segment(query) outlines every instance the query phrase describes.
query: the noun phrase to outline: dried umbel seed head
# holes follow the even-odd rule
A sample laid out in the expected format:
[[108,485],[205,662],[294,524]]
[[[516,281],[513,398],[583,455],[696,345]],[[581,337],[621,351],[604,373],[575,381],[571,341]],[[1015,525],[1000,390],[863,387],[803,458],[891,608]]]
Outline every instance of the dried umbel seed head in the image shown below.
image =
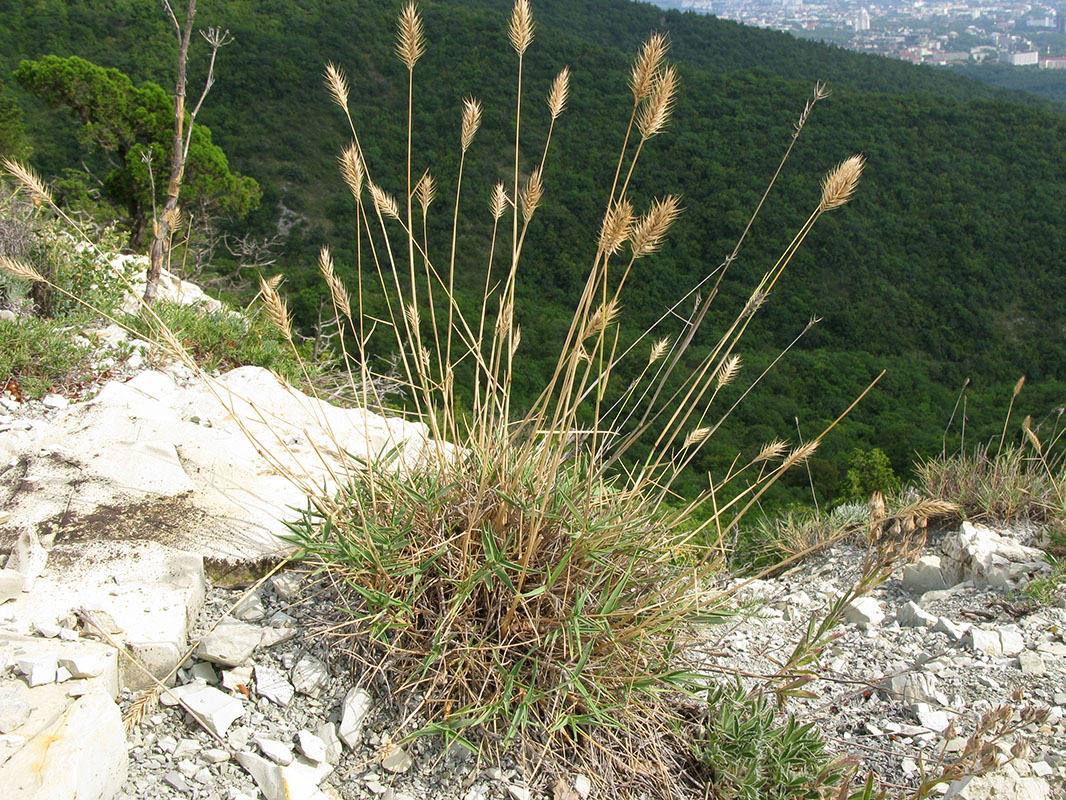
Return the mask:
[[660,70],[668,48],[666,36],[660,33],[654,33],[643,45],[633,67],[630,80],[630,85],[633,92],[635,102],[639,102],[647,97],[650,93],[656,76]]
[[396,52],[401,61],[412,71],[425,49],[425,41],[421,17],[415,2],[408,2],[401,11],[398,24]]
[[464,154],[468,149],[481,124],[482,110],[480,102],[474,98],[466,98],[463,102],[463,106],[461,136],[461,148]]
[[819,206],[819,212],[832,210],[843,206],[850,200],[856,189],[866,161],[862,155],[854,155],[845,160],[829,173],[823,181],[822,197]]
[[522,56],[532,41],[534,28],[531,9],[529,0],[517,0],[513,8],[508,31],[509,37],[512,45],[518,54]]
[[564,109],[568,98],[570,73],[568,67],[564,67],[553,81],[547,97],[547,103],[549,107],[552,121],[557,119]]
[[331,62],[328,62],[325,70],[324,77],[325,83],[335,103],[347,111],[348,107],[349,86],[346,77],[341,69]]

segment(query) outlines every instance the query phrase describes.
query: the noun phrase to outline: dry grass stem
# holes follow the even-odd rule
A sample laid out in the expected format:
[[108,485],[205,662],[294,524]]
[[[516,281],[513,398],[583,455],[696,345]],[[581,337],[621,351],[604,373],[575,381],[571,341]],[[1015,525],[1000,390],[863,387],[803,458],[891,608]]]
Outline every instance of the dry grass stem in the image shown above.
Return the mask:
[[408,1],[402,8],[399,19],[397,37],[396,54],[409,70],[413,70],[417,62],[423,54],[425,49],[425,39],[421,17],[416,4]]
[[508,33],[511,44],[519,56],[523,55],[533,39],[534,25],[529,0],[516,0],[509,23]]
[[858,185],[865,162],[864,156],[854,155],[844,161],[829,173],[823,182],[822,196],[819,206],[819,211],[829,211],[845,205],[852,197]]

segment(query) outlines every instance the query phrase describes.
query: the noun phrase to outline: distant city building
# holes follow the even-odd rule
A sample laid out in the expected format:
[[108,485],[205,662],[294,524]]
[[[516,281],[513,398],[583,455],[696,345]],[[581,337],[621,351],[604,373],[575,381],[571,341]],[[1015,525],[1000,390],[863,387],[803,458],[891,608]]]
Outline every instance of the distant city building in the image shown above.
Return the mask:
[[861,31],[866,31],[870,30],[871,24],[871,20],[870,15],[867,9],[863,6],[856,14],[853,23],[853,28],[856,32]]
[[1053,29],[1056,27],[1056,17],[1051,15],[1045,16],[1032,16],[1027,19],[1026,24],[1028,28]]
[[1000,53],[999,61],[1013,66],[1020,66],[1037,65],[1039,62],[1039,51],[1025,51],[1012,53],[1006,52]]
[[1066,69],[1066,57],[1048,57],[1040,62],[1040,67],[1047,69]]
[[942,52],[935,55],[934,59],[934,63],[941,64],[955,64],[969,62],[971,57],[971,53],[964,51],[955,51],[953,52]]

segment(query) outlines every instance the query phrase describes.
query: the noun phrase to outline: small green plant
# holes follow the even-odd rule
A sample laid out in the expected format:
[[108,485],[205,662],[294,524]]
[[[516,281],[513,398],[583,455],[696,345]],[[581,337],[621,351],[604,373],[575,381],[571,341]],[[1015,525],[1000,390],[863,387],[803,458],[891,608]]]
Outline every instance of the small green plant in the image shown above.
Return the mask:
[[709,787],[712,797],[723,800],[815,800],[829,796],[839,796],[840,788],[849,786],[856,771],[855,763],[829,754],[824,741],[812,723],[800,724],[793,715],[778,716],[773,705],[764,693],[747,691],[739,682],[731,685],[719,685],[708,690],[704,713],[691,744],[692,765],[689,776],[701,785]]
[[253,316],[227,310],[209,311],[195,306],[166,302],[153,304],[153,315],[150,319],[142,314],[126,316],[124,322],[133,332],[150,339],[156,338],[162,325],[170,330],[195,361],[206,371],[224,371],[246,365],[260,366],[273,371],[289,383],[302,384],[306,377],[314,378],[320,371],[321,365],[309,364],[309,359],[300,359],[275,327],[261,315]]
[[844,502],[867,502],[874,492],[881,492],[884,496],[899,491],[900,483],[887,456],[882,450],[876,448],[868,452],[858,449],[853,450],[849,457],[848,468],[845,479],[843,498]]
[[53,320],[27,317],[14,322],[0,320],[0,391],[19,399],[35,399],[50,392],[65,393],[69,387],[94,373],[90,362],[91,348],[74,343],[72,330],[61,330]]
[[1050,606],[1066,597],[1066,561],[1057,561],[1049,555],[1048,560],[1052,568],[1051,573],[1034,579],[1027,583],[1021,591],[1029,599],[1043,605]]

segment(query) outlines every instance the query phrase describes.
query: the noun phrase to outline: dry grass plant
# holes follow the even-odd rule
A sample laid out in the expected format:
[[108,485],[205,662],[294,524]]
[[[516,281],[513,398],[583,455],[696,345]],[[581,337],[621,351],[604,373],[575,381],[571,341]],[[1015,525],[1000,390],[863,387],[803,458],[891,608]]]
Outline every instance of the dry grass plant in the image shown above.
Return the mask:
[[[522,353],[516,287],[531,221],[552,191],[546,173],[554,127],[566,108],[570,70],[564,68],[547,90],[548,132],[534,162],[522,159],[528,92],[522,67],[536,30],[528,1],[516,2],[506,34],[516,60],[515,134],[510,174],[492,192],[483,297],[475,309],[463,308],[455,293],[456,230],[478,218],[463,194],[463,165],[483,119],[480,100],[467,98],[457,120],[458,165],[449,243],[439,248],[428,241],[426,224],[439,184],[417,166],[410,145],[416,68],[426,49],[419,10],[408,2],[399,15],[396,52],[407,70],[408,137],[406,183],[395,195],[376,181],[348,106],[349,82],[339,66],[326,66],[325,84],[350,125],[351,143],[340,156],[342,178],[356,200],[359,257],[353,291],[340,285],[328,251],[323,251],[320,269],[348,335],[341,342],[354,386],[374,387],[371,336],[387,336],[407,392],[408,411],[432,436],[418,469],[396,469],[393,456],[349,465],[352,478],[334,494],[318,494],[293,534],[307,558],[342,581],[350,596],[351,624],[341,642],[405,711],[406,726],[397,734],[442,733],[475,748],[520,740],[542,758],[551,750],[580,754],[594,774],[619,786],[673,787],[678,770],[670,747],[659,747],[675,714],[666,695],[698,686],[699,676],[679,671],[675,655],[710,606],[703,581],[718,560],[727,530],[786,470],[810,457],[827,431],[796,448],[783,444],[732,470],[699,497],[679,503],[671,488],[731,409],[711,415],[717,395],[740,372],[739,340],[819,217],[848,203],[860,178],[864,159],[853,155],[828,173],[808,219],[752,291],[749,301],[710,352],[696,356],[689,349],[715,291],[700,303],[680,336],[663,338],[646,330],[632,347],[619,352],[624,287],[642,259],[655,252],[682,211],[680,197],[666,194],[640,212],[630,195],[631,180],[652,139],[667,128],[678,87],[678,72],[666,62],[667,38],[654,33],[642,47],[629,78],[634,99],[589,270],[554,371],[530,408],[514,408],[510,387]],[[695,530],[679,523],[702,505],[713,504],[726,483],[747,483]],[[611,392],[618,366],[626,356],[644,362],[638,378],[622,392]],[[388,313],[373,322],[363,315],[365,278],[374,281]],[[796,125],[796,132],[766,190],[768,194],[824,88],[819,85]],[[288,336],[285,308],[264,289],[264,296]],[[459,369],[473,373],[472,386],[456,387]],[[637,443],[652,456],[636,459],[629,454]],[[740,248],[715,273],[719,283]]]
[[[772,443],[748,464],[737,463],[698,497],[679,503],[672,485],[736,406],[714,412],[720,391],[739,375],[741,337],[819,218],[849,202],[861,175],[864,159],[852,155],[828,173],[810,214],[717,342],[700,355],[689,348],[748,232],[751,220],[678,335],[663,338],[653,326],[619,352],[625,285],[642,260],[656,251],[682,210],[679,196],[666,194],[639,212],[630,195],[631,180],[652,139],[667,129],[678,86],[678,73],[666,62],[667,38],[654,33],[642,47],[629,78],[633,101],[585,283],[553,372],[530,408],[513,408],[511,386],[522,353],[516,287],[531,221],[551,191],[546,171],[554,128],[568,101],[569,71],[565,67],[547,90],[548,132],[537,160],[523,161],[524,57],[536,34],[530,4],[517,0],[506,32],[516,59],[515,133],[510,174],[495,187],[485,224],[490,231],[482,299],[475,309],[462,308],[455,294],[457,229],[476,218],[462,191],[463,166],[483,119],[480,100],[464,100],[456,133],[461,154],[447,258],[437,261],[424,224],[440,188],[429,173],[418,175],[411,147],[416,68],[426,49],[418,7],[408,2],[400,15],[395,51],[408,71],[406,181],[399,201],[374,179],[348,106],[349,83],[338,66],[326,66],[326,86],[350,125],[352,141],[340,156],[341,174],[357,203],[357,278],[353,293],[340,280],[327,248],[318,263],[345,335],[337,338],[351,396],[380,407],[370,339],[387,337],[411,417],[424,425],[429,436],[408,444],[396,439],[378,458],[321,456],[330,480],[328,489],[292,474],[311,502],[292,534],[305,557],[347,589],[351,624],[334,635],[365,668],[362,678],[396,700],[407,716],[395,735],[442,733],[475,749],[521,743],[524,754],[539,762],[560,752],[616,791],[675,795],[685,754],[673,745],[679,692],[696,696],[707,676],[679,669],[676,655],[723,598],[708,596],[705,579],[720,562],[726,536],[784,472],[808,458],[839,419],[805,444]],[[262,281],[260,296],[277,327],[292,345],[292,322],[276,282]],[[758,215],[816,104],[828,94],[817,85],[751,219]],[[817,650],[821,628],[815,627],[777,683],[781,691],[796,691],[803,654]],[[53,204],[43,183],[20,164],[5,164],[38,202]],[[212,385],[170,330],[161,325],[155,338]],[[639,377],[621,392],[610,391],[621,361],[640,359]],[[376,320],[362,312],[368,280],[375,281],[387,313]],[[289,466],[250,425],[244,431],[277,469]],[[697,529],[679,523],[704,505],[713,510]],[[2,268],[34,280],[33,268],[6,259]],[[460,366],[474,374],[472,388],[455,386]],[[270,410],[259,409],[257,422],[270,423]],[[720,502],[724,485],[740,486]]]

